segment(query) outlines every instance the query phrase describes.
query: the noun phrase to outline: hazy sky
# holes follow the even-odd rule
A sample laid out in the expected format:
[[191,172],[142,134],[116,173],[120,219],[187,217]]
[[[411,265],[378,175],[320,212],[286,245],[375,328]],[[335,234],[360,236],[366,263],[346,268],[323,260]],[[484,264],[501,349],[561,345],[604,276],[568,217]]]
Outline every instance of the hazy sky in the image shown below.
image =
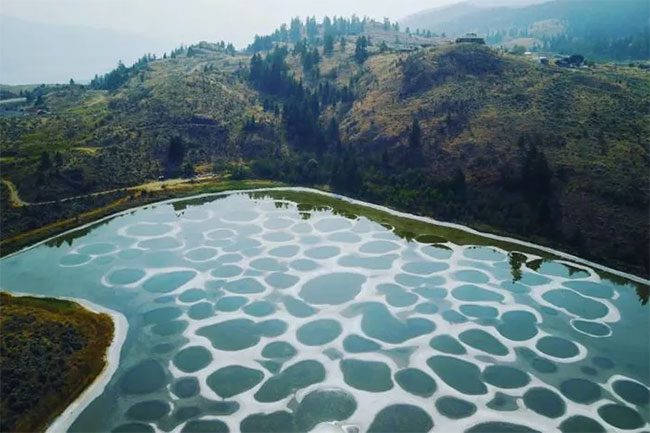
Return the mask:
[[[0,0],[0,13],[28,20],[49,23],[112,29],[124,32],[142,34],[158,41],[174,44],[191,43],[201,40],[222,40],[231,41],[241,48],[250,42],[254,33],[265,34],[293,16],[351,15],[355,13],[360,16],[366,15],[378,19],[387,16],[394,20],[421,10],[456,2],[461,0]],[[478,3],[487,1],[477,0]]]
[[[233,42],[238,48],[245,48],[252,40],[255,34],[266,35],[295,16],[315,16],[320,19],[324,16],[366,16],[380,20],[387,16],[394,21],[416,12],[466,0],[0,0],[0,83],[11,84],[49,82],[66,82],[71,78],[80,81],[87,81],[95,75],[109,71],[121,60],[128,65],[145,53],[162,54],[182,44],[188,45],[203,40]],[[475,4],[490,5],[507,3],[521,5],[539,0],[468,0]]]

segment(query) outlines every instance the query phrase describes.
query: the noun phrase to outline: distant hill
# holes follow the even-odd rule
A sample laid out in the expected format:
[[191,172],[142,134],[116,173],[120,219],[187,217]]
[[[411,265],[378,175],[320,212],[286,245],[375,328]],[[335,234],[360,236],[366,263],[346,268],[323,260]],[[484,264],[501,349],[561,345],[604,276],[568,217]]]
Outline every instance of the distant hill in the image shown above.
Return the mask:
[[489,43],[511,45],[518,43],[541,50],[577,52],[596,57],[619,60],[636,59],[646,59],[650,58],[649,37],[650,2],[643,0],[556,0],[544,3],[517,7],[486,7],[467,2],[421,12],[404,18],[399,24],[412,30],[421,29],[453,36],[474,32],[486,37]]
[[68,82],[71,77],[77,81],[89,80],[97,73],[112,69],[120,59],[129,64],[146,52],[159,52],[166,45],[158,41],[154,41],[135,34],[126,34],[108,30],[85,27],[63,26],[26,21],[0,14],[0,84],[56,83]]

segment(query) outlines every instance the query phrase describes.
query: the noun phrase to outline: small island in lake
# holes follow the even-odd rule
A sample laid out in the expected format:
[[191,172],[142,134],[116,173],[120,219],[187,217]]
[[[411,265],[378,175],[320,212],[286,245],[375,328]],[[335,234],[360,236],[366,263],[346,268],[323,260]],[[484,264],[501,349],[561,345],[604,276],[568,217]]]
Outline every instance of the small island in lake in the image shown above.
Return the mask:
[[111,343],[114,333],[114,325],[110,316],[104,313],[95,313],[72,301],[30,297],[17,297],[4,293],[0,294],[0,393],[3,397],[0,403],[0,431],[42,431],[99,376],[106,364],[106,352]]

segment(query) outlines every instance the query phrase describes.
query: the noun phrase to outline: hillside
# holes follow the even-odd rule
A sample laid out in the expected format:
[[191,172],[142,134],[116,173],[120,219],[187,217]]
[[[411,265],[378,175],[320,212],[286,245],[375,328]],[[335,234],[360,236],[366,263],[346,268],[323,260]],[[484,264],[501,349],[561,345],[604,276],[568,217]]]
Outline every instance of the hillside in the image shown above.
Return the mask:
[[[226,159],[230,158],[227,135],[253,105],[254,95],[233,73],[239,64],[247,62],[247,57],[231,57],[219,52],[206,50],[210,55],[152,62],[147,69],[114,92],[88,89],[77,85],[56,87],[46,95],[44,105],[52,114],[45,116],[28,116],[5,120],[2,125],[3,147],[3,167],[21,188],[21,194],[30,201],[131,185],[156,177],[164,171],[160,161],[164,159],[171,134],[187,136],[194,146],[188,149],[188,157],[209,162],[212,155],[221,155]],[[50,161],[41,161],[45,150]],[[52,165],[57,170],[38,170]],[[202,155],[206,148],[210,150],[210,156]]]
[[[423,51],[409,56],[389,55],[370,59],[365,77],[369,89],[356,103],[341,125],[344,141],[365,149],[386,149],[387,168],[373,177],[378,197],[387,196],[394,207],[418,200],[420,209],[433,208],[446,219],[456,219],[459,213],[470,220],[523,233],[535,233],[577,244],[587,254],[624,257],[629,262],[643,263],[648,235],[648,110],[644,102],[648,97],[648,75],[628,70],[601,67],[596,71],[579,72],[537,66],[519,58],[499,55],[486,47],[452,46]],[[418,161],[425,177],[424,185],[454,180],[454,170],[461,169],[468,187],[460,210],[440,206],[440,193],[434,189],[426,199],[422,178],[410,178],[397,168]],[[418,117],[422,133],[422,146],[413,157],[407,142],[412,116]],[[393,177],[391,184],[409,183],[418,196],[401,196],[381,185],[387,174]],[[545,155],[551,174],[536,172],[535,149]],[[608,233],[606,243],[599,240],[604,232]]]
[[[218,44],[203,43],[124,71],[125,83],[112,90],[95,90],[75,84],[41,89],[41,104],[48,114],[0,118],[1,175],[15,184],[23,201],[39,201],[128,186],[158,178],[214,172],[239,177],[273,178],[293,184],[318,185],[394,207],[551,244],[612,265],[648,276],[649,199],[648,156],[650,76],[638,68],[607,66],[576,70],[541,65],[482,46],[448,44],[444,39],[409,36],[384,23],[365,23],[361,32],[336,30],[329,47],[321,26],[304,42],[281,41],[281,34],[267,42],[287,48],[245,53],[235,53]],[[32,209],[25,207],[3,213],[3,238],[61,217],[61,204]],[[99,199],[79,202],[80,209],[91,207]],[[370,45],[364,46],[360,37],[370,35]]]
[[512,47],[517,44],[541,51],[563,52],[569,54],[578,52],[591,57],[617,61],[650,59],[649,25],[650,4],[643,0],[554,0],[539,4],[515,6],[489,7],[467,2],[425,11],[406,17],[400,21],[401,26],[454,36],[472,32],[477,33],[487,38],[488,43]]

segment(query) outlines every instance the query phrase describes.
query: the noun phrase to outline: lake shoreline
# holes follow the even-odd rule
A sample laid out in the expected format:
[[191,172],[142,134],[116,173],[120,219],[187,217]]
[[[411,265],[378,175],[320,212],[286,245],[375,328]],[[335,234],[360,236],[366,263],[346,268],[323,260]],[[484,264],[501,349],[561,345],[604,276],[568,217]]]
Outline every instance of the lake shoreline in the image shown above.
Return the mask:
[[21,232],[0,240],[0,258],[7,257],[32,246],[83,227],[103,221],[120,213],[173,199],[190,198],[196,195],[208,193],[215,193],[248,189],[284,186],[288,186],[282,182],[263,180],[240,180],[236,181],[226,180],[210,180],[198,182],[188,181],[177,183],[170,187],[150,190],[142,186],[128,188],[134,194],[119,198],[105,205],[92,206],[72,217],[56,220],[26,231]]
[[84,390],[66,407],[64,411],[55,417],[47,428],[45,433],[55,433],[66,431],[89,404],[102,394],[106,386],[113,376],[119,365],[121,350],[125,342],[128,330],[128,322],[123,314],[81,298],[65,297],[55,297],[26,293],[1,290],[15,297],[31,297],[45,299],[49,298],[70,301],[78,304],[85,309],[96,314],[105,313],[111,318],[114,328],[113,337],[110,344],[105,353],[106,361],[104,368]]
[[619,270],[549,247],[508,236],[484,232],[462,224],[440,221],[431,217],[412,214],[396,210],[385,206],[363,201],[338,194],[318,189],[303,187],[292,187],[281,186],[246,189],[235,189],[213,192],[201,193],[194,195],[175,197],[125,209],[64,231],[1,257],[0,260],[11,257],[46,243],[54,239],[94,225],[152,205],[166,204],[193,199],[223,196],[233,194],[245,194],[250,193],[291,191],[315,194],[336,199],[355,205],[387,213],[394,216],[413,220],[432,225],[458,230],[476,236],[520,246],[549,254],[561,259],[571,261],[577,264],[590,267],[617,277],[627,279],[641,285],[650,286],[650,280],[624,271]]

